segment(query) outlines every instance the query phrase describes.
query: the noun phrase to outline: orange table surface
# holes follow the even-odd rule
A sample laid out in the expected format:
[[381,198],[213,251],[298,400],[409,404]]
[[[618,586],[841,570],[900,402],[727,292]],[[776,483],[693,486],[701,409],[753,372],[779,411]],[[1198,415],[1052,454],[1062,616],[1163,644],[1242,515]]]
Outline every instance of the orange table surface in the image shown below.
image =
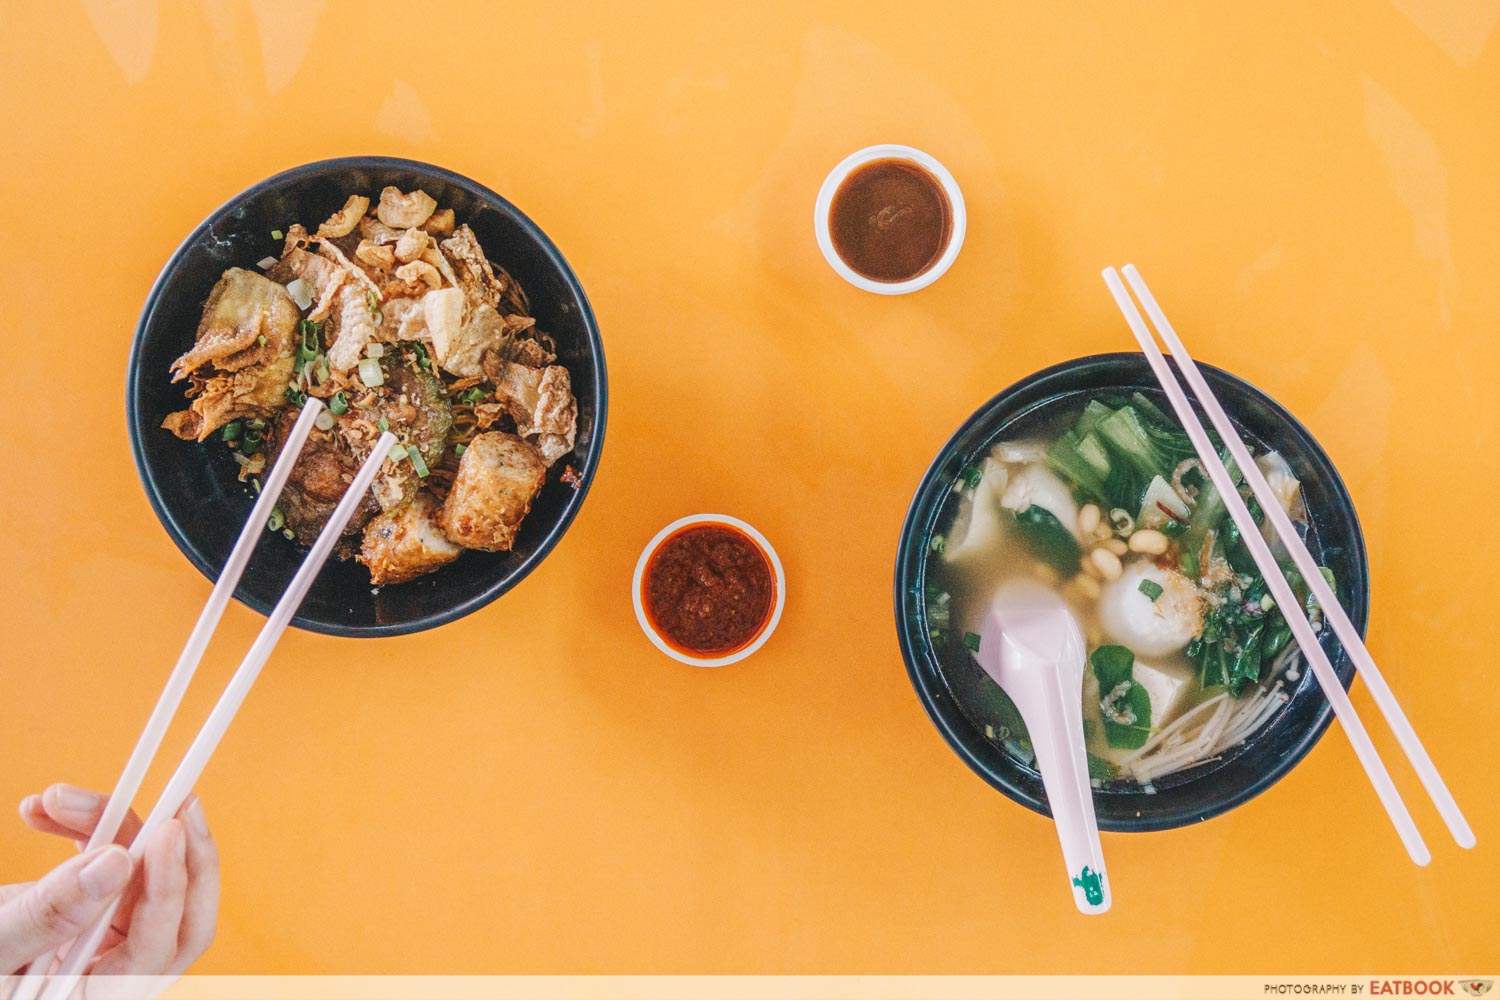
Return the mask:
[[[10,6],[0,15],[6,150],[0,170],[7,387],[1,395],[0,792],[13,801],[53,780],[111,785],[209,589],[153,518],[132,466],[122,415],[127,346],[148,287],[179,240],[218,203],[274,171],[331,155],[384,152],[444,164],[509,196],[553,237],[582,277],[603,328],[612,390],[604,461],[580,517],[556,551],[519,588],[482,612],[429,634],[366,643],[288,632],[199,787],[225,859],[221,930],[201,972],[1471,972],[1499,966],[1496,766],[1500,451],[1500,50],[1497,0],[1234,4],[1102,3],[430,4],[87,0]],[[1189,830],[1103,837],[1116,892],[1111,914],[1083,919],[1064,890],[1054,829],[971,775],[930,726],[906,678],[892,625],[891,575],[901,518],[927,462],[967,413],[1016,378],[1068,357],[1133,347],[1098,270],[1133,259],[1199,355],[1262,386],[1306,422],[1345,475],[1367,532],[1374,583],[1370,644],[1478,832],[1476,851],[1455,848],[1382,726],[1374,728],[1436,856],[1427,870],[1409,863],[1337,724],[1295,772],[1241,808]],[[770,644],[747,662],[715,672],[669,662],[639,633],[627,592],[639,549],[668,520],[701,510],[738,514],[772,538],[790,574],[786,615]],[[821,178],[844,154],[872,142],[909,142],[937,155],[959,179],[969,207],[969,237],[953,270],[927,291],[895,300],[854,291],[826,267],[812,238],[812,203]],[[234,604],[167,748],[174,760],[262,620]],[[0,880],[32,879],[67,850],[9,820],[0,822]],[[1361,686],[1353,700],[1372,725],[1379,718]]]

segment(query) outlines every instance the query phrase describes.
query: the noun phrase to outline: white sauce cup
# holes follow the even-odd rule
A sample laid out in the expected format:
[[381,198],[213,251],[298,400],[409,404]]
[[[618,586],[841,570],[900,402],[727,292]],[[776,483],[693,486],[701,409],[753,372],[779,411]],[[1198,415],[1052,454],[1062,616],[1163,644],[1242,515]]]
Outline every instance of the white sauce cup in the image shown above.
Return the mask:
[[[774,548],[758,530],[738,518],[720,514],[698,514],[681,518],[662,528],[648,543],[638,559],[632,580],[632,599],[636,616],[642,630],[655,647],[678,662],[701,667],[717,667],[735,663],[751,655],[764,645],[779,624],[785,604],[786,580],[784,569]],[[738,530],[750,538],[763,552],[772,568],[775,590],[774,604],[769,619],[758,635],[747,645],[731,653],[713,657],[698,657],[677,649],[658,632],[646,611],[643,592],[645,574],[650,560],[664,541],[683,528],[697,524],[721,524]]]
[[[937,160],[928,154],[910,146],[895,144],[879,144],[864,148],[846,157],[826,177],[819,191],[815,205],[814,222],[817,242],[830,267],[852,285],[867,291],[885,295],[899,295],[917,291],[933,283],[951,267],[963,244],[966,228],[966,211],[963,196],[953,175]],[[884,159],[902,160],[920,167],[937,179],[948,198],[953,216],[951,236],[941,256],[925,271],[906,281],[888,282],[870,279],[853,270],[839,255],[833,244],[829,223],[832,201],[839,187],[852,172],[870,162]]]

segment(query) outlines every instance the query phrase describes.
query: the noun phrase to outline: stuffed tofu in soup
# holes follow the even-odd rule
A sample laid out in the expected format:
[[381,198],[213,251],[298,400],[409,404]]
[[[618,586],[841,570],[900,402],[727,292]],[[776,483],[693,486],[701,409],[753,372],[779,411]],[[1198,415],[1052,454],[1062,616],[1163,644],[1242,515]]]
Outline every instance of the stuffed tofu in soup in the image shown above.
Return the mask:
[[[1035,579],[1054,587],[1073,609],[1087,638],[1089,658],[1084,685],[1084,719],[1091,774],[1097,785],[1136,783],[1150,791],[1155,780],[1224,757],[1272,720],[1301,676],[1300,653],[1220,497],[1179,425],[1145,393],[1061,401],[1027,417],[961,470],[930,542],[925,603],[929,635],[956,701],[977,728],[1025,765],[1034,765],[1028,734],[1013,704],[973,659],[979,627],[995,592],[1010,579]],[[1293,522],[1305,531],[1307,520],[1299,481],[1276,450],[1255,449],[1256,460]],[[1278,556],[1285,555],[1247,486],[1240,491]],[[1319,628],[1321,616],[1288,560],[1288,578]],[[1225,455],[1234,480],[1243,479]]]

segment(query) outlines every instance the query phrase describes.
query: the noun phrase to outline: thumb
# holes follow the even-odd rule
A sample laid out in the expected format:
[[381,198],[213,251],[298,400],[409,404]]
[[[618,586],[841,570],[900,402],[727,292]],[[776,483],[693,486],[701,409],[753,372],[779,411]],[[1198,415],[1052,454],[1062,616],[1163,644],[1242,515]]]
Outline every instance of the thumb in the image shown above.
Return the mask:
[[132,859],[120,846],[107,846],[76,856],[53,870],[24,892],[0,906],[0,975],[16,971],[38,956],[56,949],[84,932],[102,913],[129,881],[132,870]]

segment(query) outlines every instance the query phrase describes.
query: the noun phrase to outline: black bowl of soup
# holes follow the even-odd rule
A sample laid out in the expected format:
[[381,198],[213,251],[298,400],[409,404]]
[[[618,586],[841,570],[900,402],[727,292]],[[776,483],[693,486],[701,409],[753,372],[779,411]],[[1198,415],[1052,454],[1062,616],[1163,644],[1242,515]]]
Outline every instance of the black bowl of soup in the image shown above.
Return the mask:
[[[1177,425],[1142,355],[1117,353],[1071,360],[1026,377],[986,402],[951,437],[922,478],[902,529],[895,578],[895,608],[900,642],[911,682],[937,730],[965,763],[989,784],[1031,810],[1050,815],[1023,721],[1005,693],[978,666],[967,649],[993,588],[1015,577],[1058,588],[1081,619],[1090,653],[1083,701],[1099,828],[1114,831],[1162,830],[1209,819],[1268,789],[1307,754],[1329,726],[1333,713],[1232,530],[1213,514],[1212,488],[1172,430]],[[1350,495],[1327,455],[1297,419],[1264,392],[1226,371],[1200,364],[1204,375],[1303,531],[1303,537],[1362,635],[1368,616],[1368,570],[1363,535]],[[1325,627],[1319,635],[1345,688],[1352,684],[1354,669]]]
[[[146,301],[130,352],[126,382],[127,424],[137,469],[154,512],[183,555],[208,578],[216,579],[255,500],[251,482],[241,481],[234,455],[215,435],[201,444],[180,440],[162,426],[165,418],[186,406],[183,383],[173,383],[169,368],[193,343],[207,300],[227,268],[260,271],[282,251],[282,233],[294,222],[314,229],[355,194],[377,197],[389,185],[408,193],[419,188],[471,229],[486,255],[524,288],[532,317],[555,345],[556,363],[567,367],[577,407],[575,447],[550,467],[507,551],[465,550],[455,562],[406,582],[373,587],[369,569],[351,560],[329,559],[291,622],[299,628],[337,636],[376,637],[413,633],[441,625],[476,611],[517,585],[553,550],[581,508],[599,462],[605,429],[607,386],[604,352],[597,323],[578,277],[546,234],[513,204],[483,185],[440,167],[403,159],[364,156],[318,161],[277,174],[232,197],[194,229],[167,262]],[[270,531],[258,544],[234,596],[263,615],[275,605],[307,550]]]

